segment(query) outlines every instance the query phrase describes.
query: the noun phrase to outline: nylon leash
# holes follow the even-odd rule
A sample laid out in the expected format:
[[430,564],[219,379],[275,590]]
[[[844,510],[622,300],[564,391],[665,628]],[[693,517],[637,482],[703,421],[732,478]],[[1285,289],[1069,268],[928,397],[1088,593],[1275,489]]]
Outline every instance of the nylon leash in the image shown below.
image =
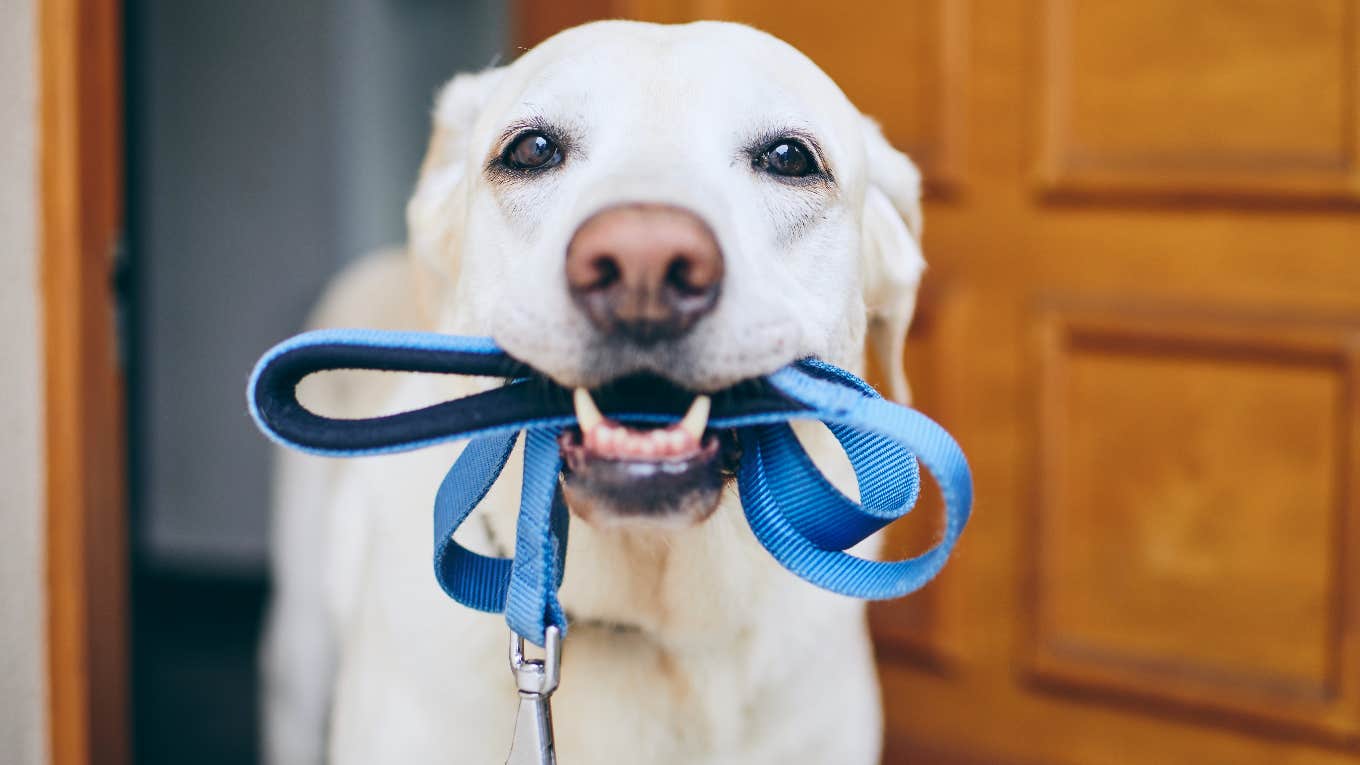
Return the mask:
[[[565,570],[569,517],[559,486],[562,462],[556,437],[576,422],[570,394],[504,353],[490,339],[426,333],[350,329],[307,332],[279,344],[262,356],[251,377],[247,395],[252,417],[263,432],[278,443],[313,454],[351,457],[408,451],[454,440],[468,442],[439,485],[434,502],[434,571],[441,588],[456,601],[474,609],[504,614],[512,632],[511,663],[522,699],[510,764],[553,762],[548,698],[556,687],[561,645],[569,626],[557,594]],[[972,504],[972,479],[962,450],[944,429],[917,411],[888,402],[856,376],[824,362],[806,358],[765,376],[713,394],[709,428],[735,429],[742,452],[736,477],[745,515],[756,539],[785,569],[817,586],[851,597],[877,600],[899,597],[922,587],[942,569],[967,522]],[[361,419],[331,419],[306,410],[297,400],[296,386],[306,375],[339,368],[502,377],[507,384],[482,393],[397,414]],[[498,479],[520,437],[525,441],[521,500],[513,558],[486,556],[460,546],[452,537]],[[869,561],[844,552],[913,508],[920,490],[918,460],[936,480],[945,504],[944,531],[936,545],[921,555],[900,561]],[[690,395],[676,388],[621,385],[602,392],[596,403],[613,419],[626,423],[667,423],[678,420]],[[819,472],[788,424],[797,418],[824,422],[847,453],[858,483],[859,503],[839,491]],[[524,659],[524,639],[546,649],[543,660]]]

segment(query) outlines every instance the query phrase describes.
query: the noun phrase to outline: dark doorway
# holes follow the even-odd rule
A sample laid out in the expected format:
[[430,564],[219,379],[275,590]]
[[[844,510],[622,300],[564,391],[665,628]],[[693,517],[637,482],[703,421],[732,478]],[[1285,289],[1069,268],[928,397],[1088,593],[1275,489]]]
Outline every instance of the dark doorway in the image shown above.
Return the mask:
[[268,346],[297,330],[330,275],[364,252],[403,240],[403,209],[424,148],[434,93],[454,72],[491,65],[504,48],[505,12],[499,2],[410,0],[289,1],[127,0],[126,15],[128,230],[125,282],[130,434],[134,749],[136,763],[249,763],[258,760],[256,647],[267,595],[270,448],[246,417],[242,387],[255,358]]

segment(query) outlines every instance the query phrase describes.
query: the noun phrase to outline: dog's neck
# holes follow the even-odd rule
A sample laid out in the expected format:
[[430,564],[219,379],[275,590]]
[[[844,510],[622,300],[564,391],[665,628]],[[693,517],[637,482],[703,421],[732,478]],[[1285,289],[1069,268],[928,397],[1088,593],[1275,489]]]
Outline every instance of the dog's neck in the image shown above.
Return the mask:
[[[633,634],[645,636],[643,629],[638,623],[594,618],[582,618],[569,609],[565,610],[570,629],[577,633],[584,631],[597,631],[615,635],[626,635]],[[486,513],[478,516],[491,551],[498,557],[507,558],[513,554],[513,543],[500,539],[497,534],[495,525]]]

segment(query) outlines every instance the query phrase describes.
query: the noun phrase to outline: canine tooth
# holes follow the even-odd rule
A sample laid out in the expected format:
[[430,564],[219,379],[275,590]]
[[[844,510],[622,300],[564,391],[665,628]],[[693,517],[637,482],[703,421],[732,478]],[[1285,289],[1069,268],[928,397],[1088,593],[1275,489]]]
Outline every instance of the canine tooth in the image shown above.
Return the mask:
[[700,395],[695,398],[684,417],[679,424],[679,428],[693,438],[696,442],[701,442],[706,428],[710,411],[711,402],[708,396]]
[[604,422],[604,418],[586,388],[577,387],[574,391],[573,397],[575,412],[582,435],[588,435]]
[[614,429],[608,425],[604,425],[584,434],[588,445],[597,451],[606,452],[611,446],[614,440]]

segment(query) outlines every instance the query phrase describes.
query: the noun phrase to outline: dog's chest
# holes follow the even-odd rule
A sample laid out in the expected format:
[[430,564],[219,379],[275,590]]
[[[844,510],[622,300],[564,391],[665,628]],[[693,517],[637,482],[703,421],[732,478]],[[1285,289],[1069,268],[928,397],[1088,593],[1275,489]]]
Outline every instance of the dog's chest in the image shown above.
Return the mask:
[[741,750],[749,728],[754,699],[751,680],[742,670],[738,658],[710,651],[694,657],[669,652],[636,633],[613,633],[603,628],[587,628],[575,631],[564,668],[562,685],[553,700],[561,762],[617,763],[707,763],[720,753]]

